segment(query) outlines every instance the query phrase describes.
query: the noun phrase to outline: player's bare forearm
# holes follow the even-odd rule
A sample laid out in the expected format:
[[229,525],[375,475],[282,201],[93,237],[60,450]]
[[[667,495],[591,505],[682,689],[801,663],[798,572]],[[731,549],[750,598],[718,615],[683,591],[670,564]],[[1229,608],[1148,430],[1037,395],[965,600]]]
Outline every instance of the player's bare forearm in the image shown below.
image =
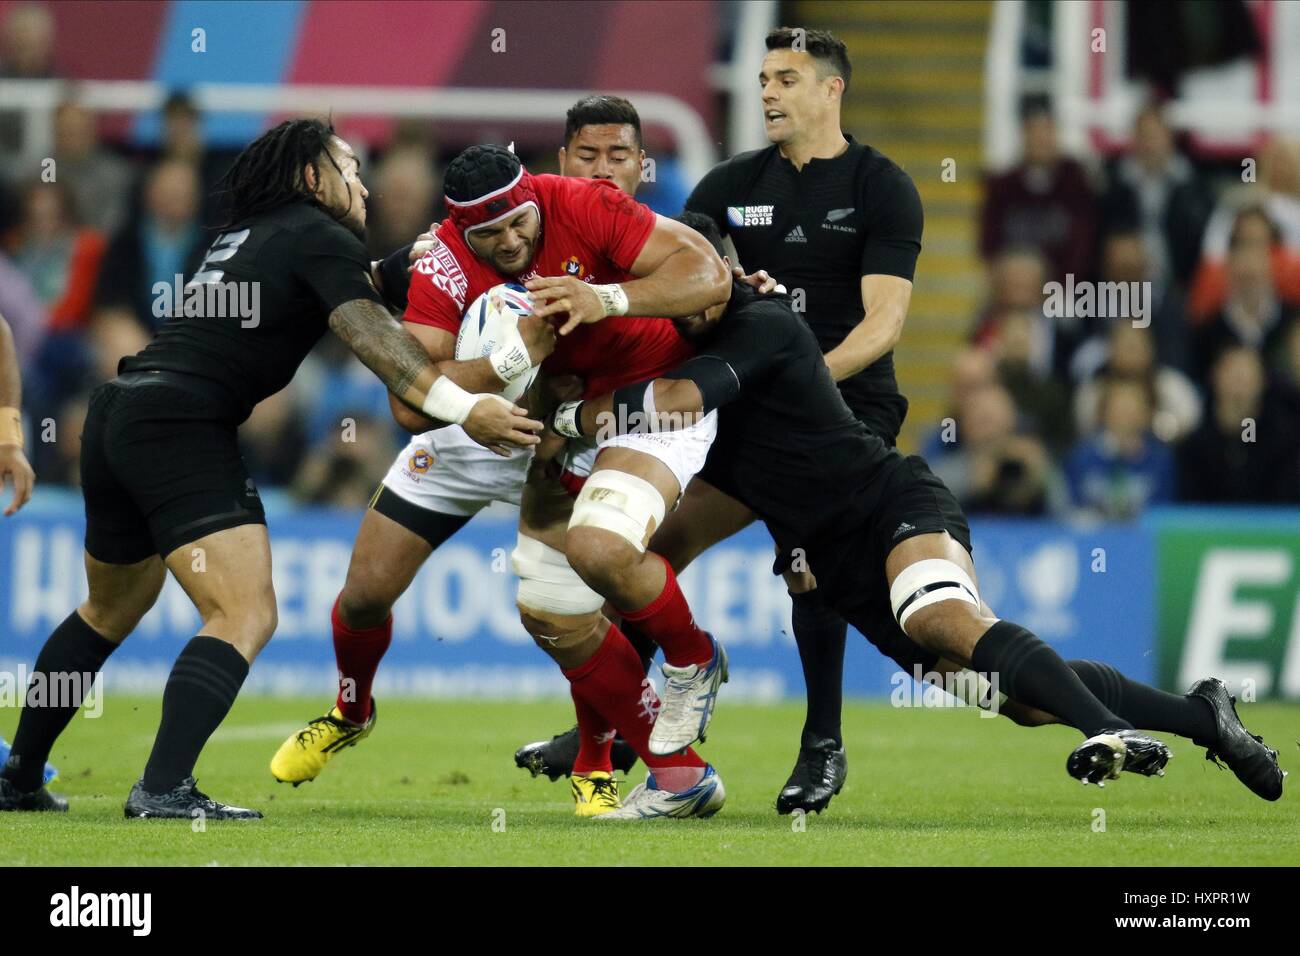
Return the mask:
[[12,499],[3,512],[6,517],[14,514],[30,500],[35,480],[35,475],[22,450],[23,438],[19,408],[21,404],[21,381],[15,346],[11,330],[4,318],[0,315],[0,489],[7,481],[12,481],[14,490]]
[[620,284],[628,299],[627,314],[680,318],[697,314],[729,300],[731,286],[731,273],[706,239],[694,230],[674,221],[657,217],[655,228],[630,270],[636,278]]
[[627,314],[679,318],[698,314],[727,301],[730,293],[730,274],[717,256],[702,257],[693,250],[683,248],[669,255],[655,271],[644,277],[621,283],[628,300]]
[[[655,409],[658,415],[656,426],[657,431],[681,430],[695,424],[703,414],[703,397],[697,385],[689,379],[673,379],[661,378],[653,381]],[[608,394],[583,402],[577,411],[582,432],[587,435],[596,435],[607,429],[611,434],[620,433],[636,423],[625,409],[620,414],[613,394]]]
[[825,355],[827,365],[834,379],[840,381],[862,371],[893,349],[900,340],[910,300],[912,282],[893,276],[869,275],[862,278],[864,317],[841,343]]
[[446,376],[462,388],[475,393],[500,393],[504,387],[504,383],[493,368],[491,361],[488,357],[469,360],[450,360],[439,362],[436,367],[439,373]]
[[330,315],[330,326],[349,346],[362,362],[382,380],[394,396],[420,412],[462,425],[467,435],[499,455],[509,456],[509,446],[522,447],[536,445],[543,424],[527,417],[525,410],[497,396],[470,393],[439,373],[424,345],[401,325],[383,308],[370,300],[358,299],[340,305]]
[[393,395],[411,408],[418,411],[438,375],[437,369],[424,347],[381,306],[367,299],[357,299],[338,306],[329,316],[330,327],[349,347],[360,360],[383,381]]
[[388,396],[392,416],[397,425],[405,431],[413,435],[417,435],[441,428],[446,427],[449,423],[429,417],[416,411],[400,400],[390,392]]

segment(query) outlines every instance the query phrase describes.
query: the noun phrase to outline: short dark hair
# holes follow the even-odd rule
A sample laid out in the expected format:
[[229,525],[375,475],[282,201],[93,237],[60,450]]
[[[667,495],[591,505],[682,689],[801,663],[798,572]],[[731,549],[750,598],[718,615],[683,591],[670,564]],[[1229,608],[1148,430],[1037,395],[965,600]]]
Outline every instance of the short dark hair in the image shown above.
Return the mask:
[[779,27],[769,32],[766,38],[767,50],[793,49],[796,43],[817,62],[819,75],[823,78],[828,75],[837,75],[843,78],[846,90],[851,80],[851,66],[845,44],[828,30]]
[[1030,93],[1022,97],[1019,103],[1019,119],[1022,124],[1030,120],[1044,115],[1050,118],[1054,118],[1052,99],[1047,94],[1037,93]]
[[164,115],[175,112],[183,112],[193,117],[197,117],[201,114],[189,92],[183,89],[177,89],[169,93],[162,106],[161,111]]
[[578,101],[567,111],[564,138],[566,147],[582,127],[590,125],[616,124],[633,126],[637,146],[642,146],[642,135],[641,124],[638,112],[631,102],[624,98],[610,95],[598,94],[584,97]]
[[704,236],[714,248],[720,258],[726,258],[726,253],[721,234],[714,220],[708,216],[697,212],[685,211],[673,218]]
[[1251,219],[1257,219],[1263,221],[1269,230],[1270,238],[1270,245],[1275,246],[1281,242],[1282,236],[1279,226],[1263,205],[1252,204],[1244,207],[1237,212],[1231,228],[1228,247],[1231,252],[1240,246],[1242,240],[1241,233],[1242,226],[1245,221]]

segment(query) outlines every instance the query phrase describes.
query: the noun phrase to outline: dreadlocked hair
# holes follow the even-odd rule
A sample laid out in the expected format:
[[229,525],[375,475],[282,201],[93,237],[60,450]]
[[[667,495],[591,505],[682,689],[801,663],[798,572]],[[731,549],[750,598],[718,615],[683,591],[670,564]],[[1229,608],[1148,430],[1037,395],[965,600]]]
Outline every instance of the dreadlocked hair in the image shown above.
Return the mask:
[[320,205],[308,189],[304,175],[304,167],[311,167],[319,184],[320,180],[320,163],[322,155],[342,174],[329,148],[331,139],[335,134],[332,123],[318,119],[285,120],[259,137],[242,151],[221,181],[221,190],[226,196],[228,209],[227,226],[293,202],[309,202]]

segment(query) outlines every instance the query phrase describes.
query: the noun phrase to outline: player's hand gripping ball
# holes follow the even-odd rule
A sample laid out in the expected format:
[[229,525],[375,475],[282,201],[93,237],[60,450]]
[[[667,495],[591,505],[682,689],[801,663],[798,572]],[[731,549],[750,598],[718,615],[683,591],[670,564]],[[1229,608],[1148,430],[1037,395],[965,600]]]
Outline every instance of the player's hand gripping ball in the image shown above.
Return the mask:
[[[492,355],[494,351],[514,338],[518,341],[519,320],[532,315],[533,307],[525,288],[516,284],[510,283],[498,285],[484,293],[470,305],[465,314],[457,338],[454,352],[456,360],[471,360]],[[533,349],[528,347],[534,366],[525,374],[511,382],[502,389],[501,396],[512,402],[517,402],[525,393],[536,377],[541,360],[532,355]]]

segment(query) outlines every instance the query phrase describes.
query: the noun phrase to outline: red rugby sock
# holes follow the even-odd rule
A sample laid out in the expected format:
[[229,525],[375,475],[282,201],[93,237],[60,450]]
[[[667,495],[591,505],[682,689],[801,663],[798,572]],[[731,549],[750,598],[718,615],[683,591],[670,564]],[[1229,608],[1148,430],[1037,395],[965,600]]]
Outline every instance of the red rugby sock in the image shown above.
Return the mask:
[[576,668],[564,671],[575,699],[583,701],[619,732],[653,773],[660,788],[677,790],[687,789],[698,781],[706,764],[693,749],[666,756],[651,754],[648,748],[648,738],[659,707],[659,700],[652,683],[645,675],[640,658],[628,640],[612,623],[599,650],[591,659]]
[[627,621],[635,622],[640,633],[652,640],[663,649],[665,660],[671,665],[681,667],[697,664],[706,665],[713,657],[713,646],[706,633],[697,626],[671,567],[660,555],[654,555],[663,561],[666,576],[663,590],[657,598],[643,608],[634,611],[620,610],[619,614]]
[[380,662],[391,642],[393,618],[391,614],[382,624],[368,628],[350,628],[339,618],[337,598],[331,613],[334,648],[339,675],[339,693],[335,704],[347,720],[360,724],[368,720],[371,712],[371,695],[373,682]]
[[577,717],[580,746],[573,767],[573,774],[588,774],[594,771],[612,772],[611,751],[616,731],[571,686],[571,692]]

